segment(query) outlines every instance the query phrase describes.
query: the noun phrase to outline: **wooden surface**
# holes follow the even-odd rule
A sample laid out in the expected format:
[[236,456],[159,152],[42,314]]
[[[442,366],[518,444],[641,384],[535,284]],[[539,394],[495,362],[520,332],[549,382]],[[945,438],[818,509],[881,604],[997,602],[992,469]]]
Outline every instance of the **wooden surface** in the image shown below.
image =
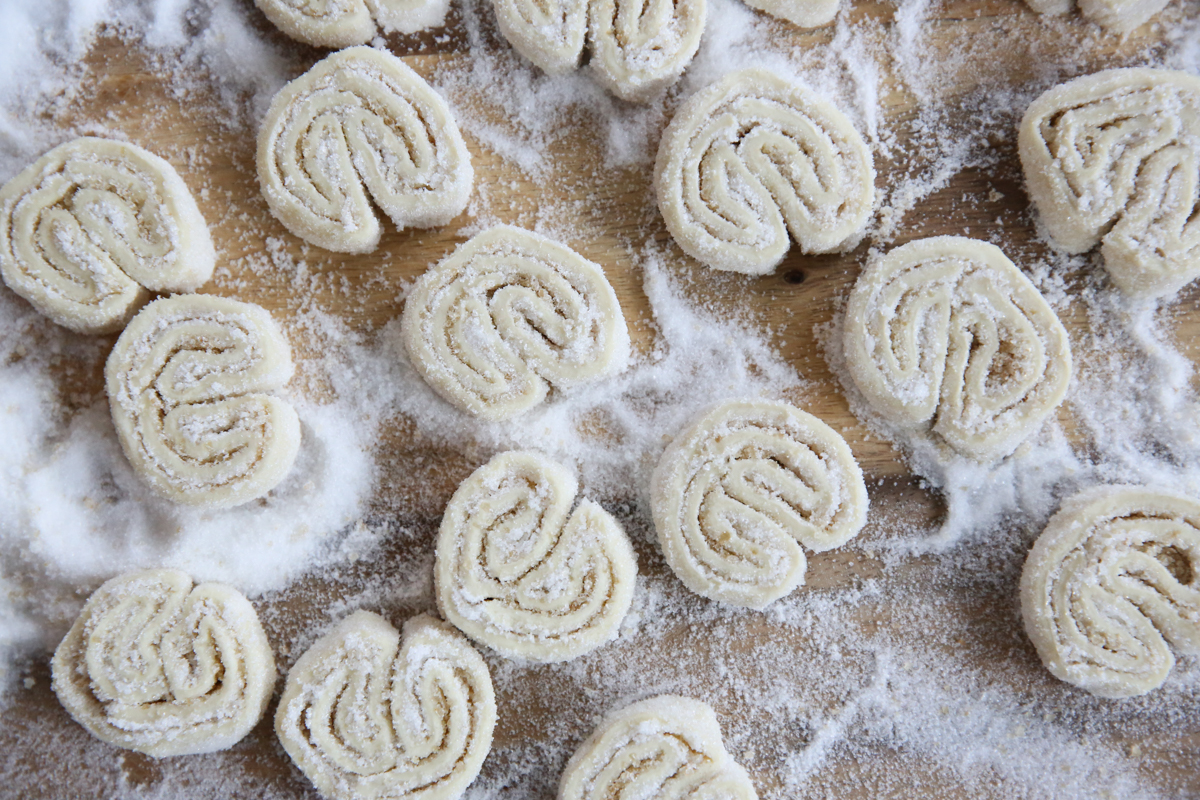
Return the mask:
[[[598,177],[604,148],[586,119],[551,144],[553,174],[534,180],[467,136],[488,216],[530,226],[550,193],[558,210],[577,200],[571,247],[604,265],[631,323],[635,345],[644,352],[655,342],[655,329],[636,257],[648,244],[661,250],[691,296],[729,312],[747,313],[774,333],[775,346],[811,384],[804,405],[845,434],[868,476],[874,521],[852,546],[810,558],[808,588],[816,598],[881,579],[896,597],[908,597],[945,573],[934,558],[917,558],[886,568],[871,546],[898,521],[934,523],[944,510],[940,497],[913,476],[892,448],[856,422],[813,332],[830,321],[876,236],[849,254],[809,258],[793,250],[774,275],[753,279],[712,273],[685,259],[671,243],[654,205],[644,164]],[[88,57],[84,93],[49,121],[61,126],[100,124],[169,159],[196,193],[223,258],[211,291],[264,304],[289,326],[305,309],[325,309],[366,333],[399,315],[404,284],[466,239],[467,214],[440,230],[398,232],[388,223],[377,253],[346,257],[306,246],[271,218],[257,188],[252,136],[222,124],[198,95],[178,96],[167,71],[117,39],[103,39]],[[719,633],[706,628],[704,602],[683,600],[696,614],[661,620],[654,655],[624,641],[605,650],[587,681],[556,668],[533,668],[500,684],[500,725],[482,784],[494,787],[546,738],[577,743],[615,695],[605,684],[621,660],[670,685],[676,660],[694,671],[712,667],[710,696],[764,796],[910,797],[917,789],[930,798],[1019,795],[1022,785],[998,773],[994,784],[965,784],[952,770],[886,744],[863,743],[850,754],[833,752],[810,783],[785,789],[785,755],[812,743],[812,728],[777,729],[778,717],[757,712],[753,690],[769,693],[771,676],[750,674],[734,682],[720,670],[732,662],[752,671],[779,658],[746,659],[765,643],[792,649],[797,663],[829,658],[829,647],[763,615],[712,616]],[[834,685],[811,689],[814,716],[832,717],[871,676],[871,655],[854,644],[889,629],[897,641],[995,672],[993,680],[1019,689],[1035,713],[1060,717],[1065,731],[1131,752],[1130,771],[1178,796],[1200,796],[1200,702],[1182,695],[1171,726],[1155,724],[1146,706],[1096,703],[1047,676],[1019,628],[1014,598],[1019,555],[997,554],[994,574],[943,588],[941,629],[934,636],[886,590],[840,610],[850,627],[845,658],[861,658],[861,669],[840,668]],[[268,721],[230,753],[195,760],[191,767],[119,752],[90,743],[53,700],[46,668],[38,663],[4,715],[0,745],[11,757],[0,797],[86,797],[168,785],[176,792],[204,770],[221,770],[229,778],[224,797],[307,796],[311,791],[274,742]],[[365,520],[387,539],[379,558],[301,580],[288,590],[256,601],[284,670],[307,626],[327,623],[329,603],[378,576],[396,573],[411,585],[432,562],[432,533],[453,488],[479,463],[474,454],[433,448],[411,422],[397,417],[386,427],[379,455],[385,470],[378,499]],[[1038,17],[1011,0],[962,0],[934,8],[926,25],[934,53],[979,50],[977,66],[939,94],[966,97],[980,84],[1022,86],[1055,58],[1065,76],[1126,63],[1165,35],[1150,25],[1123,40],[1101,36],[1077,19],[1065,24],[1090,32],[1088,48],[1056,48]],[[1049,253],[1036,234],[1016,159],[1014,122],[948,118],[963,136],[987,136],[995,160],[985,168],[964,169],[902,216],[887,247],[929,235],[963,233],[997,241],[1020,263],[1036,262]],[[883,78],[883,127],[893,136],[889,155],[879,159],[878,186],[886,192],[928,163],[914,89],[892,74]],[[426,76],[465,57],[467,37],[456,9],[439,37],[392,37],[391,48]],[[103,402],[100,359],[63,364],[63,397],[72,409]],[[633,501],[615,510],[632,532],[642,573],[665,584],[669,579],[646,522]],[[849,23],[869,28],[880,42],[896,34],[891,4],[859,2],[849,11]],[[1185,291],[1172,324],[1188,355],[1200,329],[1199,290]],[[503,796],[550,796],[560,766],[552,757]],[[420,592],[399,592],[376,607],[397,621],[428,604]],[[778,34],[805,50],[833,41],[834,27],[804,32],[779,23]],[[291,43],[262,23],[262,31],[292,52],[297,75],[323,52]],[[1074,337],[1086,333],[1085,313],[1074,303],[1062,313]],[[304,274],[268,265],[280,259],[307,265]],[[294,328],[291,337],[302,352],[308,339]],[[476,98],[474,113],[489,113],[486,98]],[[1074,430],[1066,407],[1060,417],[1067,430]],[[1083,285],[1084,276],[1068,275],[1068,285]],[[704,655],[720,639],[721,656]],[[71,771],[47,753],[63,753]],[[409,499],[399,512],[391,495]]]

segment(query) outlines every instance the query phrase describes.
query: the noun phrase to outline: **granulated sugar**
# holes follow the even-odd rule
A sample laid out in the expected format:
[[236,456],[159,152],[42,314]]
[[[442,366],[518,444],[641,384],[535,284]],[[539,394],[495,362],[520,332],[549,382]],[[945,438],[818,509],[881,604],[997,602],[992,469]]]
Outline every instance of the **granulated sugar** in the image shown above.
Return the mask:
[[[484,0],[454,3],[444,32],[378,40],[409,60],[450,102],[473,153],[477,177],[469,211],[443,232],[386,232],[377,254],[356,261],[301,244],[270,217],[254,176],[252,137],[275,91],[322,56],[275,32],[249,3],[226,0],[77,0],[64,4],[17,1],[0,27],[0,181],[7,180],[49,147],[85,131],[137,141],[173,162],[203,206],[221,251],[212,291],[271,307],[294,347],[298,374],[284,393],[304,423],[301,456],[288,480],[264,500],[225,512],[196,512],[153,498],[126,464],[111,427],[100,374],[113,339],[70,335],[0,288],[0,644],[6,723],[0,734],[0,796],[278,798],[312,795],[275,741],[269,719],[229,752],[155,761],[95,742],[54,703],[44,662],[93,588],[124,569],[163,565],[236,585],[258,608],[282,673],[335,622],[363,607],[396,623],[434,607],[432,555],[440,514],[457,484],[501,449],[538,449],[578,474],[581,491],[618,517],[638,553],[639,575],[632,609],[616,641],[568,664],[530,665],[482,651],[494,676],[500,708],[494,749],[467,798],[551,798],[566,759],[606,713],[632,700],[671,691],[712,703],[730,753],[750,770],[762,798],[825,797],[1171,798],[1195,795],[1200,661],[1181,655],[1165,686],[1148,696],[1114,703],[1054,680],[1022,632],[1016,587],[1026,551],[1064,495],[1095,483],[1140,482],[1200,497],[1200,424],[1192,336],[1200,289],[1156,306],[1130,306],[1106,281],[1097,254],[1068,257],[1051,250],[1025,202],[1015,151],[1016,126],[1027,103],[1055,82],[1104,67],[1147,63],[1200,72],[1200,3],[1174,0],[1151,27],[1122,41],[1074,18],[1037,17],[1015,3],[850,5],[830,27],[804,33],[731,0],[712,0],[702,48],[678,84],[643,107],[619,102],[582,72],[550,79],[511,51]],[[875,419],[841,368],[839,308],[868,253],[944,232],[993,241],[1031,278],[1069,328],[1076,374],[1061,411],[1012,456],[991,467],[951,458]],[[649,178],[661,131],[684,100],[729,71],[761,65],[803,82],[844,111],[874,151],[880,204],[863,245],[850,257],[789,255],[775,277],[752,279],[709,272],[682,258],[659,219]],[[690,593],[666,567],[648,514],[648,477],[668,441],[704,408],[731,397],[785,398],[835,424],[863,463],[872,504],[866,529],[845,547],[809,557],[806,585],[759,613],[718,605]],[[562,394],[512,423],[480,423],[442,401],[407,363],[397,320],[413,278],[475,233],[505,221],[557,238],[603,267],[625,305],[636,353],[629,369],[613,379]],[[105,110],[87,104],[108,64],[84,58],[94,42],[143,83]],[[129,95],[162,90],[151,114]],[[128,63],[112,57],[114,35],[135,52]]]

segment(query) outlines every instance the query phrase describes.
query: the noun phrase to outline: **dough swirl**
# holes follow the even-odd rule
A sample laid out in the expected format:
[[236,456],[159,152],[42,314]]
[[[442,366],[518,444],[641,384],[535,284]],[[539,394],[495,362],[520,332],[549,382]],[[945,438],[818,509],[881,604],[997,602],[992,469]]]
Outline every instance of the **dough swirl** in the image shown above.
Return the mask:
[[[1115,33],[1125,34],[1140,26],[1149,20],[1166,6],[1169,0],[1078,0],[1078,8],[1084,16]],[[1026,0],[1027,4],[1038,13],[1050,15],[1058,15],[1070,13],[1076,6],[1076,0]]]
[[358,610],[312,646],[290,670],[275,718],[277,734],[288,754],[324,797],[334,800],[374,800],[378,798],[425,800],[452,800],[461,796],[478,774],[489,751],[496,719],[496,703],[488,667],[472,647],[446,624],[423,614],[405,622],[403,637],[380,615]]
[[1141,68],[1108,70],[1082,77],[1047,91],[1029,107],[1020,126],[1019,152],[1030,195],[1054,243],[1071,253],[1082,253],[1100,244],[1105,266],[1115,285],[1130,295],[1150,298],[1173,294],[1200,275],[1200,77],[1177,71]]
[[599,81],[612,93],[632,102],[647,102],[676,81],[697,51],[706,22],[706,0],[648,0],[639,3],[628,0],[492,0],[501,32],[520,53],[550,75],[563,74],[577,69],[587,40],[591,50],[590,66]]
[[1102,697],[1119,698],[1144,694],[1162,685],[1175,662],[1170,646],[1183,653],[1200,654],[1200,502],[1137,486],[1111,486],[1081,493],[1064,503],[1030,550],[1021,579],[1021,605],[1025,627],[1043,662],[1056,677]]
[[651,479],[651,506],[655,527],[668,564],[689,589],[706,597],[734,605],[762,608],[803,584],[807,565],[803,546],[819,553],[847,543],[865,524],[868,501],[862,473],[843,438],[818,419],[784,402],[729,402],[713,408],[675,438],[664,453]]
[[370,252],[376,248],[382,231],[371,201],[400,228],[445,225],[466,207],[474,178],[470,157],[457,125],[443,99],[400,59],[367,47],[354,47],[331,54],[282,89],[273,101],[259,133],[257,159],[259,181],[271,212],[296,236],[326,249],[350,253]]
[[256,6],[281,30],[294,39],[317,46],[337,48],[368,44],[381,29],[385,32],[411,33],[442,25],[450,4],[449,0],[255,0]]
[[238,591],[219,583],[196,584],[180,571],[157,569],[130,573],[105,582],[92,596],[51,659],[53,691],[71,716],[92,734],[107,743],[158,757],[212,752],[233,746],[255,726],[266,708],[275,684],[275,668],[271,649],[252,605]]
[[159,494],[175,502],[217,508],[238,505],[266,494],[287,475],[298,451],[300,436],[298,416],[288,403],[265,393],[282,388],[291,377],[293,367],[287,342],[268,313],[259,306],[209,295],[180,295],[151,302],[130,322],[111,352],[106,365],[106,383],[111,412],[121,446],[136,472]]
[[680,108],[665,131],[656,157],[655,182],[658,204],[669,231],[684,252],[711,268],[753,274],[771,273],[790,248],[789,232],[806,254],[848,250],[859,242],[873,207],[875,174],[871,152],[848,119],[836,108],[808,90],[760,68],[736,72],[696,94]]
[[717,719],[712,709],[703,702],[680,696],[660,695],[628,706],[607,716],[570,759],[560,781],[557,800],[605,800],[609,798],[654,798],[658,800],[757,800],[757,793],[746,771],[731,758],[725,749]]
[[428,384],[449,402],[468,413],[490,420],[511,419],[543,401],[551,386],[564,390],[617,373],[628,363],[630,344],[626,325],[616,295],[600,267],[554,241],[514,227],[498,226],[475,236],[417,280],[404,305],[401,334],[412,363]]
[[0,188],[0,274],[9,287],[58,324],[81,333],[102,333],[120,330],[149,297],[149,292],[193,291],[212,277],[216,255],[207,226],[186,185],[167,161],[139,147],[124,142],[84,137],[54,148]]
[[1071,357],[1066,331],[1043,297],[1013,263],[994,245],[961,237],[944,236],[915,241],[895,249],[866,268],[857,280],[846,308],[844,338],[846,361],[852,379],[875,409],[893,423],[907,429],[926,428],[959,454],[984,462],[1007,456],[1051,415],[1065,396],[1071,373]]
[[443,517],[436,550],[435,581],[439,608],[445,618],[473,639],[507,656],[542,662],[564,661],[588,653],[615,637],[631,603],[637,574],[636,559],[620,525],[597,504],[585,498],[571,511],[577,491],[576,481],[564,467],[537,453],[509,452],[498,455],[473,473],[456,491]]

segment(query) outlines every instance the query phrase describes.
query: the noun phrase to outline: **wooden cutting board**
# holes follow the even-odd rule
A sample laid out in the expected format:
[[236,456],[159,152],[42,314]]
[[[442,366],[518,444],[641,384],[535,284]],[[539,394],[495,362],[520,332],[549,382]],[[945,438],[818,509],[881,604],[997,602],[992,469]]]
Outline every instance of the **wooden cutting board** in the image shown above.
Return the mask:
[[[809,384],[805,407],[844,433],[868,476],[874,522],[849,547],[810,558],[807,588],[818,598],[880,578],[886,592],[865,597],[847,612],[846,658],[862,658],[861,671],[842,667],[833,686],[813,689],[813,718],[835,719],[854,695],[846,681],[870,684],[872,659],[855,644],[883,630],[913,639],[913,622],[887,595],[910,596],[935,574],[929,557],[885,567],[870,544],[898,521],[933,524],[945,510],[939,495],[914,476],[892,448],[857,423],[813,333],[828,323],[859,271],[871,240],[848,254],[807,258],[794,250],[773,275],[754,279],[713,273],[688,260],[672,244],[655,208],[645,165],[607,171],[594,124],[584,121],[551,144],[553,174],[535,180],[467,136],[490,217],[529,226],[551,199],[558,209],[576,200],[578,239],[565,242],[605,267],[631,323],[635,345],[645,353],[657,336],[636,255],[650,244],[662,251],[689,294],[720,312],[751,313]],[[301,312],[315,307],[336,315],[358,331],[373,332],[400,313],[404,285],[465,240],[469,214],[438,230],[397,232],[387,224],[378,252],[360,256],[337,255],[306,246],[271,218],[257,188],[253,135],[221,125],[201,90],[180,96],[167,67],[117,39],[105,38],[89,53],[80,97],[48,120],[63,127],[94,125],[122,133],[172,162],[199,198],[224,264],[209,291],[258,302],[290,326]],[[849,753],[833,751],[799,790],[784,787],[786,754],[811,745],[820,725],[776,729],[777,717],[756,711],[756,698],[770,693],[779,648],[790,648],[797,663],[829,658],[829,646],[762,614],[708,624],[700,613],[661,620],[655,656],[625,642],[591,658],[629,661],[647,669],[647,683],[676,681],[679,662],[711,683],[710,700],[734,731],[738,751],[765,798],[828,791],[838,797],[911,797],[916,786],[928,798],[1010,796],[1021,787],[998,773],[994,784],[965,784],[950,770],[885,744],[865,742]],[[1171,712],[1180,720],[1167,732],[1145,723],[1142,706],[1092,703],[1047,676],[1021,631],[1015,609],[1013,558],[1007,559],[995,583],[940,587],[946,629],[928,639],[927,648],[976,667],[996,666],[997,682],[1029,688],[1029,707],[1060,720],[1068,734],[1132,752],[1130,770],[1183,796],[1200,796],[1200,700],[1184,692]],[[49,688],[48,669],[40,663],[3,713],[0,797],[97,797],[97,786],[178,787],[205,773],[226,775],[223,797],[308,796],[313,792],[277,746],[267,721],[230,754],[162,762],[96,745],[62,712]],[[432,560],[432,534],[453,488],[480,462],[479,454],[435,446],[403,418],[387,425],[381,444],[381,496],[365,517],[389,537],[378,559],[303,579],[288,590],[257,601],[283,671],[298,656],[292,645],[308,626],[327,622],[329,604],[365,581]],[[1048,27],[1016,0],[954,0],[928,12],[929,59],[978,50],[975,65],[939,94],[966,98],[978,85],[1020,87],[1055,63],[1065,77],[1125,64],[1170,33],[1151,24],[1124,39],[1096,34],[1080,49],[1081,32],[1097,31],[1076,18]],[[905,213],[888,245],[928,236],[963,233],[998,242],[1022,264],[1049,255],[1035,231],[1016,156],[1015,128],[990,132],[994,166],[963,169]],[[615,698],[604,682],[615,667],[597,662],[592,683],[553,667],[531,667],[499,684],[501,720],[481,784],[495,787],[544,741],[577,743]],[[893,75],[884,75],[881,127],[894,133],[889,156],[879,160],[878,186],[887,189],[929,163],[913,90]],[[467,36],[457,7],[438,36],[391,37],[389,47],[425,76],[466,57]],[[75,410],[104,402],[98,359],[63,364],[63,400]],[[1191,288],[1174,308],[1171,327],[1193,361],[1200,332],[1200,290]],[[665,568],[632,498],[618,511],[633,533],[642,573],[662,577]],[[889,3],[856,2],[847,21],[885,38],[900,35]],[[536,763],[507,796],[551,796],[561,760]],[[833,27],[804,32],[779,22],[776,35],[800,50],[827,46],[837,34]],[[291,43],[263,22],[260,30],[294,55],[297,75],[322,56],[323,51]],[[1061,315],[1074,337],[1087,332],[1084,311],[1075,303]],[[424,606],[404,599],[380,605],[396,622]],[[749,673],[734,681],[720,669],[741,652]],[[967,137],[981,134],[967,115],[946,121]],[[305,265],[305,271],[256,267],[281,258]],[[470,113],[502,113],[478,96]],[[390,491],[411,499],[401,513],[386,497]],[[717,639],[726,655],[712,660],[704,655]],[[1067,431],[1076,430],[1066,409],[1060,417]],[[1186,13],[1200,13],[1196,0],[1188,0]],[[752,658],[769,642],[773,655]],[[301,352],[306,337],[292,331]]]

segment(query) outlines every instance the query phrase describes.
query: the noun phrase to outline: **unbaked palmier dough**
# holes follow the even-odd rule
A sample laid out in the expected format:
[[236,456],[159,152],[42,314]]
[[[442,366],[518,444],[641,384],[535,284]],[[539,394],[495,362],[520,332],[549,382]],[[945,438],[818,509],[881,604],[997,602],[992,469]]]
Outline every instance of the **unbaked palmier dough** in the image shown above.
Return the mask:
[[475,236],[418,279],[406,300],[402,318],[402,337],[413,366],[444,399],[468,413],[490,420],[510,419],[543,402],[550,388],[567,389],[615,374],[627,365],[630,348],[628,331],[618,300],[601,267],[562,245],[519,228],[498,226]]
[[665,131],[656,157],[655,182],[658,204],[671,236],[688,255],[715,269],[754,274],[771,273],[790,248],[789,232],[805,254],[850,250],[860,240],[873,207],[875,174],[871,152],[848,119],[835,107],[812,92],[760,68],[735,72],[700,92],[681,107]]
[[865,525],[868,501],[862,472],[842,437],[817,418],[782,401],[727,402],[712,409],[675,438],[664,453],[651,479],[651,506],[655,527],[668,565],[689,588],[705,597],[734,605],[761,608],[803,584],[806,570],[805,547],[818,553],[844,544]]
[[[1126,33],[1140,26],[1162,10],[1170,0],[1077,0],[1080,12],[1089,19],[1116,33]],[[1038,13],[1053,15],[1068,14],[1076,5],[1075,0],[1026,0],[1027,4]]]
[[53,149],[0,188],[0,274],[8,286],[57,323],[80,333],[100,333],[120,330],[153,292],[191,291],[208,281],[214,271],[215,253],[209,230],[186,185],[167,161],[133,144],[84,136]]
[[915,241],[895,249],[868,266],[858,278],[846,308],[844,336],[845,363],[854,382],[876,411],[903,429],[925,430],[960,454],[984,462],[1008,456],[1053,413],[1065,396],[1071,373],[1071,357],[1066,331],[1038,290],[995,245],[962,237],[944,236]]
[[573,476],[561,465],[537,453],[516,451],[499,454],[472,474],[456,491],[443,517],[436,549],[435,580],[438,605],[444,617],[473,639],[509,656],[544,662],[567,660],[590,652],[615,637],[631,603],[637,574],[636,558],[620,525],[597,504],[584,498],[572,511],[578,487]]
[[351,253],[371,252],[377,245],[382,232],[372,202],[400,228],[445,225],[466,207],[474,178],[470,155],[445,101],[416,73],[395,56],[366,47],[353,47],[330,55],[284,87],[274,99],[258,136],[257,167],[261,188],[272,213],[296,236],[326,249]]
[[489,751],[496,719],[496,703],[488,666],[464,638],[446,624],[423,614],[405,622],[403,637],[382,616],[358,610],[312,646],[290,670],[276,715],[276,731],[286,751],[323,796],[332,800],[453,800],[461,796],[478,774]]
[[726,751],[715,712],[704,702],[680,696],[660,695],[628,706],[607,716],[570,759],[560,780],[557,800],[607,800],[611,798],[652,798],[659,800],[757,800],[757,793],[747,773]]
[[603,85],[618,97],[635,102],[646,102],[676,81],[697,51],[706,21],[706,0],[648,0],[644,3],[624,0],[493,0],[499,27],[506,38],[523,55],[550,75],[564,74],[577,68],[587,40],[591,50],[590,67]]
[[340,48],[369,43],[381,29],[386,32],[412,33],[443,24],[451,0],[254,0],[257,7],[278,27],[292,38],[317,46]]
[[1086,491],[1066,501],[1037,540],[1027,557],[1021,580],[1021,604],[1025,627],[1044,664],[1056,677],[1102,697],[1119,698],[1141,695],[1161,686],[1175,662],[1171,647],[1182,653],[1200,654],[1200,502],[1141,486],[1112,486]]
[[1019,151],[1030,194],[1053,241],[1068,252],[1082,253],[1100,244],[1105,266],[1115,285],[1132,296],[1152,298],[1172,294],[1200,275],[1200,77],[1177,71],[1141,68],[1108,70],[1068,82],[1041,95],[1026,111],[1019,132]]
[[194,585],[186,574],[174,570],[156,569],[131,573],[105,582],[91,597],[52,658],[52,685],[59,700],[73,718],[97,738],[114,745],[158,757],[212,752],[233,746],[252,729],[264,713],[275,684],[275,666],[271,650],[253,606],[233,588],[216,582]]
[[267,393],[283,388],[293,372],[289,345],[267,311],[253,304],[207,295],[179,295],[151,302],[130,322],[111,352],[106,365],[106,383],[111,413],[123,451],[140,477],[158,494],[177,503],[218,508],[238,505],[266,494],[286,476],[299,449],[300,431],[297,415],[288,403]]
[[780,19],[785,20],[802,28],[812,28],[822,26],[830,22],[836,17],[839,6],[839,0],[745,0],[747,4]]

